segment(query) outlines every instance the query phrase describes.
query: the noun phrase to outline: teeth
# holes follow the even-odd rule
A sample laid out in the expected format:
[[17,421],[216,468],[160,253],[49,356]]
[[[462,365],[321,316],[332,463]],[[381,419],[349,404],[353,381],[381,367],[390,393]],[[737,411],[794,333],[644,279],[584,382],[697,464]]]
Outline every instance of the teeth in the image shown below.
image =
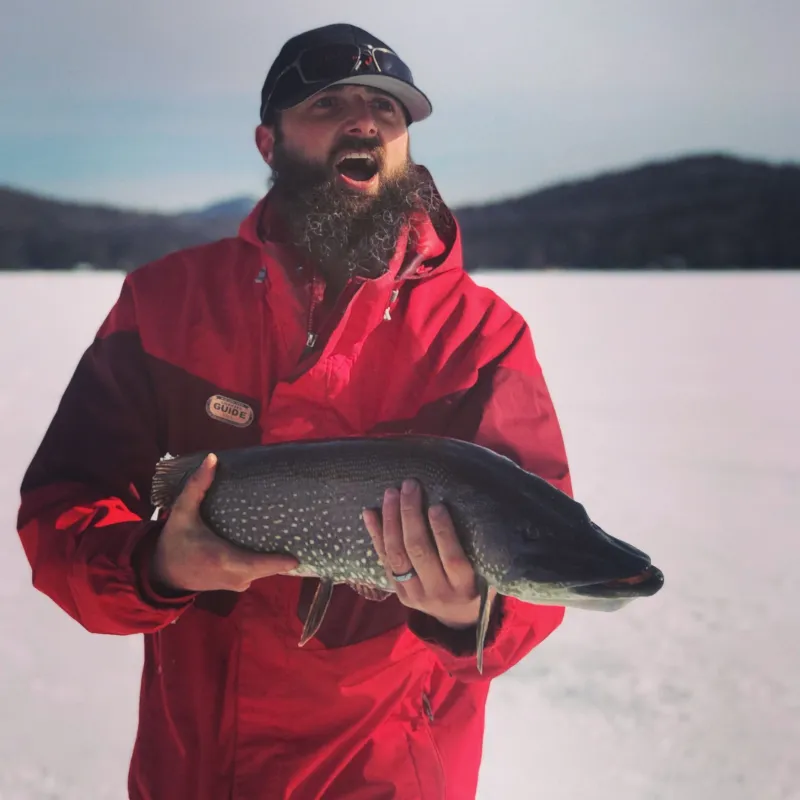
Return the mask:
[[374,160],[373,156],[367,153],[359,152],[354,152],[352,153],[348,153],[343,155],[338,159],[337,163],[341,163],[343,161],[347,159],[361,159],[367,161],[372,161]]

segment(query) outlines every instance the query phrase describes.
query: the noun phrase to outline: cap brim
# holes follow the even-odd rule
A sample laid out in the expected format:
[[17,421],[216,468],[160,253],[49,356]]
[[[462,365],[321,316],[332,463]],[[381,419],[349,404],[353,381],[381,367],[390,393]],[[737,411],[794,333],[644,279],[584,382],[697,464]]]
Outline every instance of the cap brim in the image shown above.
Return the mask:
[[302,102],[334,85],[352,84],[369,86],[383,91],[393,96],[406,107],[412,122],[420,122],[432,114],[432,104],[425,94],[413,86],[400,79],[381,74],[366,74],[353,76],[329,83],[310,92],[303,98],[293,105],[297,105]]

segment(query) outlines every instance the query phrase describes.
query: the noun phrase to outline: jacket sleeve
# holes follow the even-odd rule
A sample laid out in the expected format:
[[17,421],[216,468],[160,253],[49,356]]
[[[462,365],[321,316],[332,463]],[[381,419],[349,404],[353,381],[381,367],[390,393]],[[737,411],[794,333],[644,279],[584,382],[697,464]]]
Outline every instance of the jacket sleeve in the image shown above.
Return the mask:
[[154,631],[174,620],[194,600],[194,594],[173,598],[163,597],[150,581],[149,564],[162,522],[153,519],[148,487],[157,460],[163,455],[157,399],[148,374],[146,357],[139,338],[135,305],[128,275],[117,300],[88,349],[82,355],[41,442],[22,479],[17,529],[32,570],[33,585],[91,633],[128,634]]
[[[535,352],[530,330],[524,322],[519,322],[511,343],[480,370],[477,382],[460,400],[448,432],[452,436],[470,440],[499,452],[572,496],[571,478],[562,433],[548,388]],[[409,616],[409,628],[434,651],[445,668],[454,676],[463,680],[489,680],[507,671],[547,638],[563,621],[565,610],[562,606],[535,605],[497,594],[494,602],[490,626],[485,644],[483,674],[477,673],[475,657],[476,629],[452,630],[425,614],[413,610]]]

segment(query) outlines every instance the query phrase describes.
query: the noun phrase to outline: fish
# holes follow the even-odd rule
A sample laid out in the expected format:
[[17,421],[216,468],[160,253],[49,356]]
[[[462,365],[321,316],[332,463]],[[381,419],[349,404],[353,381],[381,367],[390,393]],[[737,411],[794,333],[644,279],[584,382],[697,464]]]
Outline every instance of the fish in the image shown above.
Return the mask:
[[[323,621],[335,584],[345,584],[375,601],[389,596],[396,590],[377,553],[361,516],[365,508],[381,508],[385,490],[413,477],[422,487],[424,508],[441,503],[447,507],[461,545],[474,570],[481,602],[476,630],[476,662],[480,673],[494,592],[528,603],[615,612],[635,599],[654,595],[663,587],[664,575],[645,552],[603,530],[589,515],[584,505],[546,480],[486,445],[441,435],[395,433],[279,442],[213,451],[217,458],[216,474],[199,507],[200,518],[212,532],[232,544],[256,552],[292,555],[300,563],[289,574],[320,579],[298,645],[303,646],[315,635]],[[211,451],[204,450],[180,456],[165,455],[156,463],[149,500],[161,512],[168,512],[188,480]]]

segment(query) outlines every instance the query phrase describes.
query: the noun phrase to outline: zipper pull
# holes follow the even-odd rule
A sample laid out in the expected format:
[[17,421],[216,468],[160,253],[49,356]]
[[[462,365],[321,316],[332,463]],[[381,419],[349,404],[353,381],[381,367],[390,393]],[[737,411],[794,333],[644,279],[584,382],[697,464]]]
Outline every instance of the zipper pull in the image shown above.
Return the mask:
[[399,296],[399,288],[392,291],[389,302],[385,311],[383,319],[386,321],[391,321],[391,308],[396,302]]
[[316,343],[317,339],[317,334],[312,332],[308,332],[307,337],[306,347],[312,350]]
[[424,691],[422,694],[422,700],[425,712],[428,719],[432,724],[434,720],[434,716],[431,705],[426,693]]

